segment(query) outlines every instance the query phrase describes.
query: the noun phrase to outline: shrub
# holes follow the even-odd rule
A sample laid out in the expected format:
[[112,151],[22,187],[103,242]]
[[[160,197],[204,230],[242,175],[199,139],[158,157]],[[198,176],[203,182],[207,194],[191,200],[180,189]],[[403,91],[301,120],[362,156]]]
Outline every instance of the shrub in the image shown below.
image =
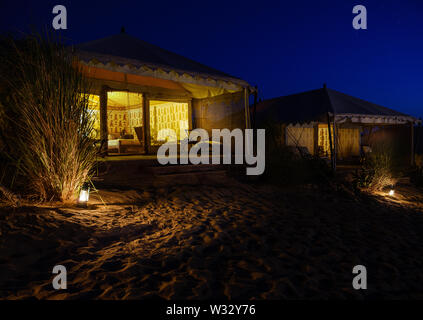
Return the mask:
[[0,133],[1,157],[8,158],[8,168],[12,168],[13,176],[8,178],[9,185],[15,177],[21,187],[26,186],[29,191],[41,200],[74,201],[80,186],[90,178],[96,158],[96,151],[90,136],[93,126],[93,121],[88,112],[88,96],[80,93],[88,92],[88,84],[75,64],[68,50],[56,39],[50,35],[32,35],[18,41],[10,37],[3,40],[0,44],[0,100],[1,128]]
[[366,155],[366,158],[363,160],[361,168],[356,173],[354,177],[355,185],[360,188],[368,189],[370,191],[380,191],[395,184],[397,180],[398,170],[398,166],[396,157],[394,151],[395,150],[394,146],[388,143],[382,143],[372,146],[372,152]]

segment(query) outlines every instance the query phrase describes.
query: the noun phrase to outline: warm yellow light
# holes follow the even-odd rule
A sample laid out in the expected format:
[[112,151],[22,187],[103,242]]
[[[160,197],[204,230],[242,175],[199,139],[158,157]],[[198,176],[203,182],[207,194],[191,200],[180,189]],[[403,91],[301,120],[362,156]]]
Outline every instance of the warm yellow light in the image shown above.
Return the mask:
[[391,189],[388,194],[390,195],[388,196],[394,196],[395,194],[395,190]]
[[[150,100],[150,124],[151,136],[153,140],[152,144],[161,144],[156,141],[175,141],[186,139],[189,127],[188,112],[188,103],[154,100]],[[175,131],[176,136],[171,134]]]
[[88,202],[89,198],[89,190],[81,190],[80,193],[79,198],[79,202],[83,204],[86,204]]

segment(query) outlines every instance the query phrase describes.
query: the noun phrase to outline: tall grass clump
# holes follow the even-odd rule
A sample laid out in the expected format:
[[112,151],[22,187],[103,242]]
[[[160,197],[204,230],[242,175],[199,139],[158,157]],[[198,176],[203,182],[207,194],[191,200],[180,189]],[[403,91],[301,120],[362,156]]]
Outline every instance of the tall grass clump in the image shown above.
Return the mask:
[[11,37],[5,38],[0,42],[0,129],[0,158],[7,159],[8,177],[8,184],[13,188],[25,189],[32,195],[43,201],[74,201],[83,183],[90,179],[96,158],[96,150],[90,137],[93,127],[93,121],[88,112],[88,95],[83,93],[88,92],[88,82],[82,75],[69,51],[54,36],[33,34],[18,40]]
[[380,143],[372,145],[372,152],[366,155],[366,156],[359,171],[356,172],[355,178],[356,186],[371,191],[381,191],[386,188],[394,186],[396,184],[399,174],[399,169],[398,158],[395,153],[396,147],[391,143],[384,142],[386,143]]

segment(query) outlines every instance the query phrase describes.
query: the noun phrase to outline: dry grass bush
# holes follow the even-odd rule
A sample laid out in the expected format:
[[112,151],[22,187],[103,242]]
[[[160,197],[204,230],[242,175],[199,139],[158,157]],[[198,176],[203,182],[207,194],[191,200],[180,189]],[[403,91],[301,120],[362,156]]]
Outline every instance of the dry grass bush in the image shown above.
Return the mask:
[[395,154],[395,146],[391,143],[385,142],[387,143],[381,143],[372,146],[372,152],[366,155],[361,168],[355,175],[355,182],[357,187],[371,191],[381,191],[396,184],[399,173],[398,166],[398,158]]
[[[0,123],[1,158],[7,159],[7,166],[13,174],[6,175],[8,184],[23,188],[42,201],[74,201],[82,184],[90,179],[96,158],[96,151],[90,136],[93,126],[93,121],[88,112],[88,95],[80,94],[88,91],[88,84],[74,63],[74,59],[60,42],[50,35],[37,35],[33,34],[19,40],[9,37],[3,39],[0,43]],[[15,178],[17,183],[12,183]]]

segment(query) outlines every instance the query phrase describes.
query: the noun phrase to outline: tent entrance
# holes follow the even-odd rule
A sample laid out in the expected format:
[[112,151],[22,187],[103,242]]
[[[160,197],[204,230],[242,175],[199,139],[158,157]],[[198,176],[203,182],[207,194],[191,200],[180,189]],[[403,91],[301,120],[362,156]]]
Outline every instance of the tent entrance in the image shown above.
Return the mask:
[[330,129],[331,131],[329,136],[329,130],[327,125],[325,125],[319,124],[318,131],[318,155],[321,156],[326,157],[330,157],[331,153],[330,149],[331,143],[329,139],[330,136],[332,140],[332,146],[334,145],[333,140],[334,136],[333,129],[333,125],[331,125]]
[[[327,124],[319,124],[318,131],[318,155],[325,157],[330,157],[331,153],[330,148],[331,144],[329,139],[332,138],[332,146],[336,148],[336,155],[338,159],[343,159],[354,158],[359,157],[360,153],[360,127],[356,126],[343,126],[339,124],[336,124],[336,135],[333,129],[333,125],[330,126],[330,135]],[[334,143],[334,138],[336,140]]]
[[154,99],[150,99],[142,93],[123,91],[107,91],[107,102],[101,105],[100,100],[100,96],[92,94],[89,98],[89,112],[94,122],[92,137],[96,141],[100,149],[107,147],[107,154],[111,155],[118,154],[138,154],[153,153],[157,150],[159,146],[166,142],[174,142],[178,143],[189,135],[189,131],[192,125],[191,112],[191,101],[178,99],[173,100],[164,98]]
[[[107,152],[110,154],[140,154],[144,152],[144,143],[145,145],[144,130],[143,98],[142,94],[124,91],[111,91],[107,93]],[[89,111],[93,118],[94,122],[92,135],[95,140],[100,140],[100,104],[98,95],[90,95],[89,102]]]

